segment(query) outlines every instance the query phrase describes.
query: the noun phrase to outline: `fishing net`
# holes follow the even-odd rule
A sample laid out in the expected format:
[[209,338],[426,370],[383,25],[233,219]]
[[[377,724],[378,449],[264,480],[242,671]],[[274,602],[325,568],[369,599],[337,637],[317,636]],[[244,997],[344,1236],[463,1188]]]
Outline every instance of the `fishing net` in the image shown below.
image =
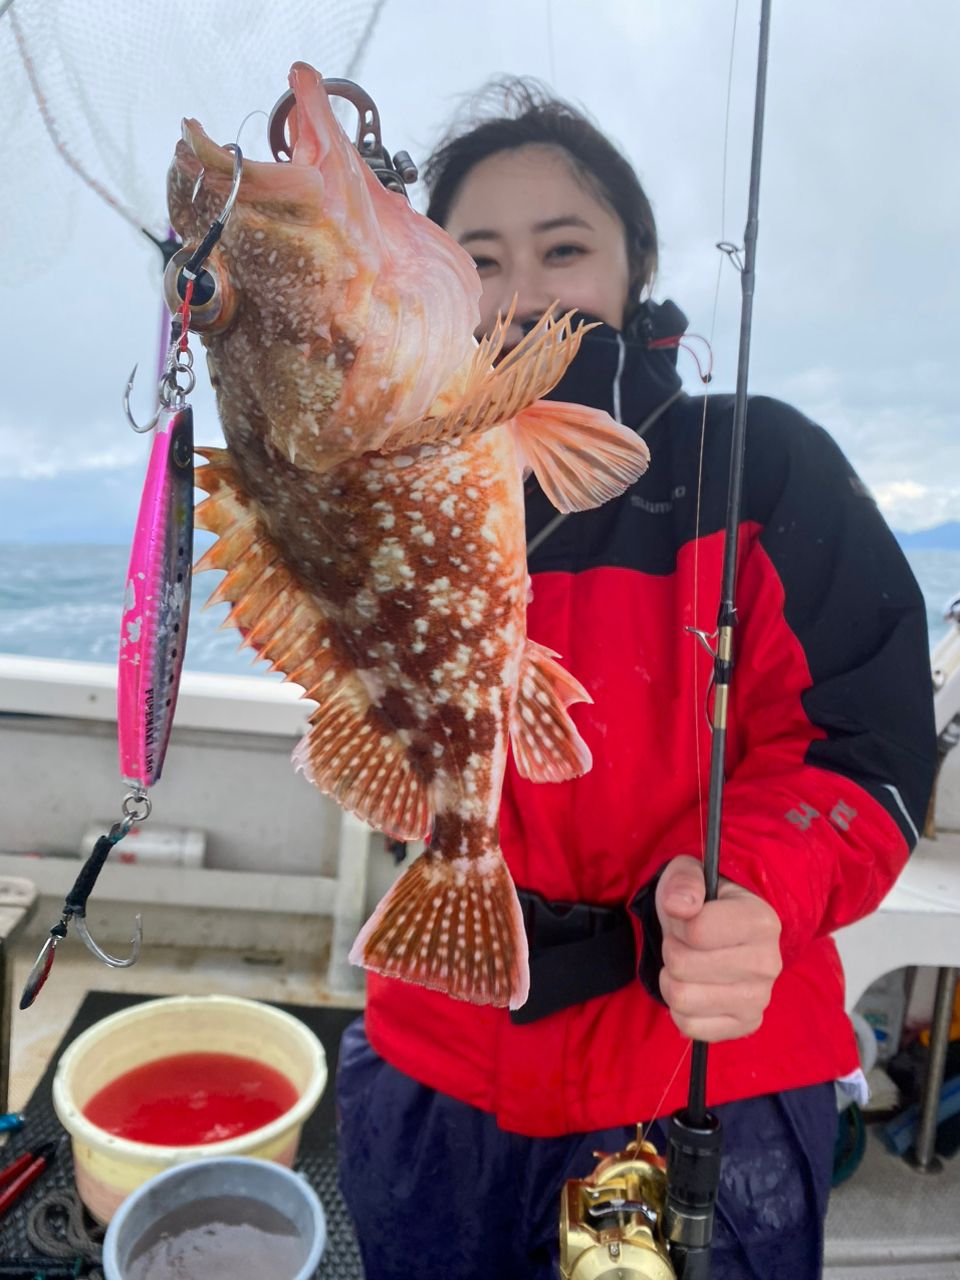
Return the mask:
[[[141,228],[162,241],[166,235],[164,179],[183,115],[195,115],[218,142],[235,141],[245,117],[257,109],[268,113],[286,86],[290,63],[301,58],[318,67],[324,75],[353,77],[386,0],[167,0],[147,5],[143,0],[0,0],[0,163],[5,180],[0,187],[0,221],[5,249],[0,287],[13,287],[55,266],[59,256],[72,247],[78,204],[93,189],[138,233]],[[258,114],[244,126],[240,143],[252,159],[267,159],[266,120]]]

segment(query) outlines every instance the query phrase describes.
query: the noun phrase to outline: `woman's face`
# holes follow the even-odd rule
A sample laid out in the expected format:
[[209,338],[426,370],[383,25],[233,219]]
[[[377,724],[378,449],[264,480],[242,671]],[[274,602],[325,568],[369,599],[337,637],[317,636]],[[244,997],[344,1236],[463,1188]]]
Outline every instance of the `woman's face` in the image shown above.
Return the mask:
[[629,290],[629,270],[625,230],[617,214],[591,192],[560,148],[537,144],[497,153],[484,159],[468,172],[452,202],[445,230],[474,256],[483,286],[480,333],[489,333],[499,313],[507,312],[516,294],[517,308],[505,344],[508,349],[520,341],[523,321],[539,318],[557,300],[562,310],[576,308],[618,329],[622,328]]

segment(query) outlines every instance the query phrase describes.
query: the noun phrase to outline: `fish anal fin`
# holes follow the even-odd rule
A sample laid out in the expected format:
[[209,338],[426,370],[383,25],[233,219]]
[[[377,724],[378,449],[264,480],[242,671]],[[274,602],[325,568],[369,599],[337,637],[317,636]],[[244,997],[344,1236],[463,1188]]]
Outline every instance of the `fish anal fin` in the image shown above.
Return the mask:
[[516,1009],[525,1002],[529,989],[528,949],[518,898],[508,870],[498,850],[493,848],[478,858],[447,858],[431,848],[422,854],[390,889],[359,933],[349,956],[352,962],[381,974],[431,988],[468,1002]]
[[342,682],[332,695],[327,695],[311,718],[311,729],[294,750],[293,762],[311,782],[338,802],[342,807],[394,839],[419,841],[430,833],[432,816],[423,780],[410,763],[403,742],[385,728],[375,710],[364,704],[352,682]]
[[649,449],[637,434],[617,422],[604,411],[565,402],[539,401],[517,414],[512,423],[518,443],[522,462],[531,467],[547,498],[560,512],[567,513],[593,508],[619,495],[643,475],[649,462]]
[[402,840],[423,839],[429,832],[432,820],[426,784],[410,760],[407,747],[382,710],[373,703],[320,600],[303,587],[256,516],[256,508],[240,488],[240,480],[225,450],[208,450],[209,464],[198,471],[197,483],[211,494],[202,504],[206,526],[221,536],[199,563],[227,570],[209,600],[231,605],[227,621],[241,632],[245,644],[293,683],[300,685],[317,706],[310,718],[310,728],[294,750],[294,763],[316,787],[372,826]]
[[580,776],[592,767],[591,753],[568,713],[567,707],[576,702],[592,702],[589,693],[556,660],[553,652],[528,639],[525,648],[510,729],[515,764],[521,776],[535,782],[560,782]]

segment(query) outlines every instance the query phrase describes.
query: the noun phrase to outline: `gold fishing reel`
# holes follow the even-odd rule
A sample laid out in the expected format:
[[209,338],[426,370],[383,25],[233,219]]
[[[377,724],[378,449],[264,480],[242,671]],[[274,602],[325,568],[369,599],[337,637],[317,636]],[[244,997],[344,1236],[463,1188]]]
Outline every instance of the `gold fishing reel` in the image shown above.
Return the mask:
[[564,1280],[675,1280],[677,1274],[672,1264],[664,1229],[664,1213],[667,1195],[665,1163],[652,1144],[644,1140],[642,1127],[638,1126],[637,1137],[621,1152],[605,1156],[597,1152],[601,1162],[587,1178],[566,1182],[561,1203],[560,1236],[560,1273]]

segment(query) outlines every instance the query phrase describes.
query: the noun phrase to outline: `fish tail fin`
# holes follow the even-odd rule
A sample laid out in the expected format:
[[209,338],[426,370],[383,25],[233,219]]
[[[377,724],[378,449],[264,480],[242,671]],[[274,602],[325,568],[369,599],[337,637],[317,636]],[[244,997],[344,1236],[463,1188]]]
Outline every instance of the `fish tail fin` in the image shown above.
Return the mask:
[[649,449],[638,435],[600,410],[575,404],[540,400],[518,413],[512,423],[523,463],[531,467],[546,496],[559,512],[569,513],[593,508],[617,496],[643,475],[649,462]]
[[477,858],[449,859],[428,848],[393,885],[359,933],[350,954],[350,961],[381,974],[431,988],[468,1002],[516,1009],[524,1003],[529,991],[528,947],[518,897],[505,862],[496,847]]

